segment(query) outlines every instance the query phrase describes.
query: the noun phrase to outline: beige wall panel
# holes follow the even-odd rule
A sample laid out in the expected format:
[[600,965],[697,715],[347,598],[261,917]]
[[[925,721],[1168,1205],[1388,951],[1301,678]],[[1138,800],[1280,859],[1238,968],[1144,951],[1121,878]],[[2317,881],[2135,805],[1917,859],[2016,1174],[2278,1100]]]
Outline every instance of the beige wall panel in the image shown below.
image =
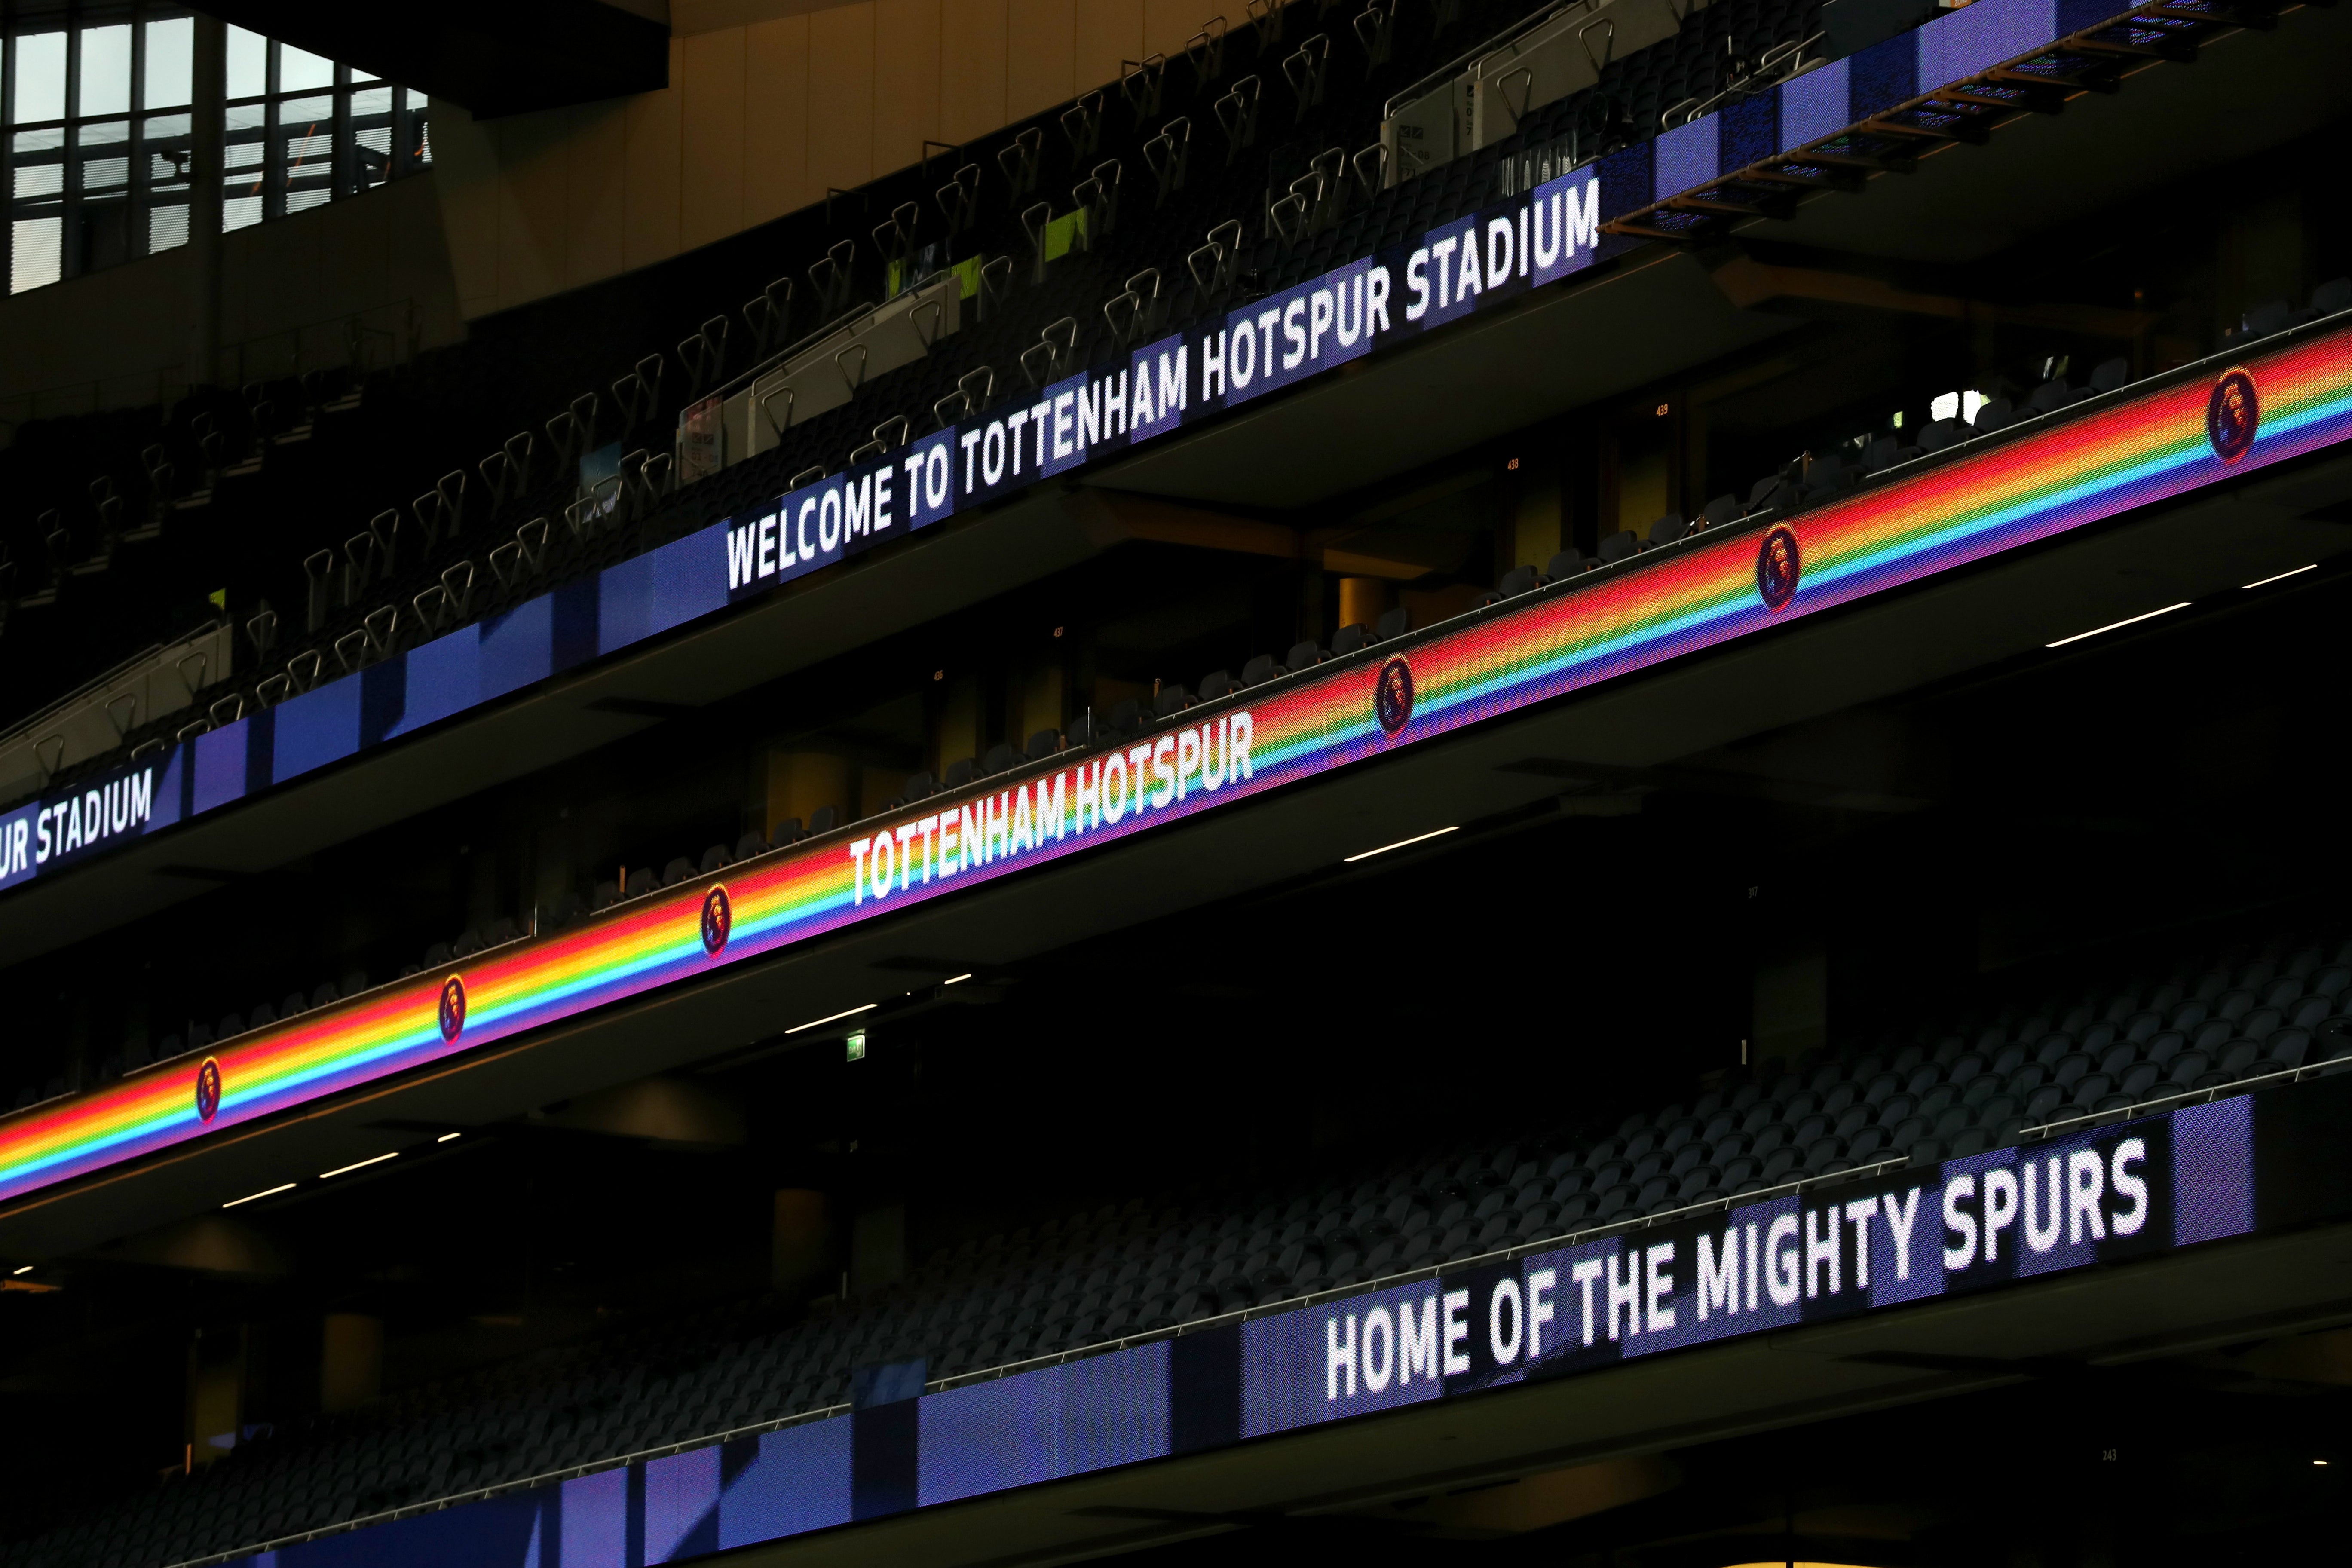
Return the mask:
[[[394,292],[391,246],[393,238],[386,225],[387,205],[346,200],[332,202],[318,211],[318,265],[320,278],[331,280],[341,293],[372,299],[388,299]],[[333,301],[322,300],[320,304],[331,306]]]
[[[683,91],[676,85],[630,100],[628,107],[623,263],[625,268],[634,268],[671,257],[679,250],[682,111]],[[679,81],[679,41],[672,39],[669,81]]]
[[1075,0],[1009,0],[1011,45],[1007,61],[1008,120],[1023,119],[1075,97],[1074,56],[1076,34]]
[[[1139,59],[1147,52],[1144,43],[1145,0],[1076,0],[1074,95],[1116,83],[1125,60]],[[1107,111],[1115,114],[1125,112],[1114,91],[1107,95]]]
[[681,37],[728,27],[743,27],[782,17],[798,16],[851,3],[855,0],[672,0],[669,8],[672,35]]
[[[400,301],[412,302],[425,346],[444,344],[462,335],[435,181],[420,177],[226,236],[223,249],[223,373],[239,375],[238,342],[259,337],[246,363],[255,374],[284,374],[298,327],[310,367],[342,363],[345,317],[362,313],[371,328],[394,329],[404,319]],[[178,395],[190,373],[184,362],[192,268],[182,247],[0,300],[0,420],[142,405]],[[29,405],[16,399],[59,389]]]
[[1211,15],[1226,14],[1229,24],[1243,25],[1242,6],[1230,10],[1213,0],[1144,0],[1147,49],[1167,55],[1174,69],[1176,58],[1183,50],[1186,40],[1201,30],[1203,21]]
[[821,199],[826,187],[852,189],[872,178],[875,94],[876,9],[870,2],[814,13],[810,16],[809,127],[811,200]]
[[1007,124],[1005,85],[1008,39],[1008,0],[942,0],[942,59],[952,67],[942,70],[941,139],[954,143],[970,142]]
[[689,249],[740,231],[744,224],[746,89],[746,42],[744,29],[733,28],[679,39],[678,47],[683,68],[683,156],[681,245]]
[[502,119],[494,128],[503,171],[499,206],[498,297],[502,307],[545,296],[562,287],[567,274],[563,252],[569,237],[567,147],[572,130],[572,115],[562,110]]
[[289,269],[277,254],[284,247],[279,237],[265,232],[271,226],[266,223],[224,236],[221,332],[223,343],[252,337],[253,300],[271,298],[286,281]]
[[502,176],[492,126],[477,123],[467,112],[455,105],[435,100],[430,106],[434,162],[429,179],[438,195],[461,310],[468,317],[494,309],[497,297],[497,186]]
[[765,222],[804,205],[810,199],[807,124],[809,110],[809,23],[803,16],[755,24],[746,29],[746,149],[744,216],[747,226]]
[[[464,315],[457,296],[451,268],[451,253],[434,179],[413,177],[376,190],[358,200],[380,206],[386,237],[383,248],[386,268],[383,301],[404,298],[412,302],[415,328],[424,347],[460,341],[464,334]],[[362,300],[344,304],[346,310],[376,303]]]
[[629,109],[624,103],[607,102],[582,106],[573,111],[575,133],[567,148],[567,246],[563,286],[577,287],[615,275],[624,269]]
[[925,139],[938,139],[940,133],[941,0],[877,0],[874,174],[880,175],[918,163]]

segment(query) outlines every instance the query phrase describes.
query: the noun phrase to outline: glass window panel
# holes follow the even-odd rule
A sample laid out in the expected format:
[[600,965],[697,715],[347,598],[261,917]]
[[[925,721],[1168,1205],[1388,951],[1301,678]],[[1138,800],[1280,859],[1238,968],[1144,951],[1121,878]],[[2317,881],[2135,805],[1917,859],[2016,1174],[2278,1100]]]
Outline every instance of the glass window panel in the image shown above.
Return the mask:
[[233,140],[238,132],[255,132],[267,122],[268,108],[266,104],[232,105],[226,110],[225,128]]
[[89,192],[119,188],[128,184],[129,162],[128,157],[88,158],[83,164],[83,190]]
[[144,105],[151,109],[185,104],[191,102],[193,19],[184,17],[147,24]]
[[355,121],[363,121],[372,117],[388,116],[392,110],[392,89],[387,87],[356,89],[352,94],[352,112]]
[[44,153],[54,153],[64,146],[66,132],[62,126],[54,126],[35,131],[16,132],[14,140],[15,153],[19,160],[37,156]]
[[391,135],[389,126],[374,127],[355,132],[357,176],[362,184],[377,184],[387,177]]
[[15,170],[15,195],[20,198],[61,195],[63,185],[63,166],[60,162],[29,165],[19,163]]
[[184,194],[180,202],[165,205],[161,199],[162,193],[158,193],[155,204],[150,209],[149,247],[151,251],[159,251],[185,244],[188,237],[188,209]]
[[314,188],[289,190],[285,206],[289,215],[327,204],[331,198],[331,190],[322,185]]
[[186,113],[151,115],[145,121],[145,136],[151,142],[172,138],[186,138],[192,133],[191,117]]
[[288,100],[280,104],[278,118],[278,124],[291,131],[299,132],[308,124],[331,125],[335,102],[331,95]]
[[331,60],[282,43],[279,47],[279,91],[284,92],[306,91],[332,87],[334,66]]
[[80,92],[79,113],[83,116],[125,113],[130,109],[131,27],[126,24],[81,29]]
[[258,224],[262,219],[262,199],[258,194],[244,195],[232,193],[223,202],[223,232],[228,232]]
[[11,292],[19,291],[57,281],[60,276],[62,218],[53,217],[17,220],[14,223]]
[[65,115],[67,36],[61,31],[20,37],[15,41],[16,74],[15,122],[25,123],[60,119]]
[[120,146],[129,141],[130,129],[128,121],[115,121],[80,123],[76,132],[76,144],[85,149],[98,149]]
[[261,95],[267,91],[267,58],[268,40],[262,36],[231,25],[226,30],[226,94],[232,100]]

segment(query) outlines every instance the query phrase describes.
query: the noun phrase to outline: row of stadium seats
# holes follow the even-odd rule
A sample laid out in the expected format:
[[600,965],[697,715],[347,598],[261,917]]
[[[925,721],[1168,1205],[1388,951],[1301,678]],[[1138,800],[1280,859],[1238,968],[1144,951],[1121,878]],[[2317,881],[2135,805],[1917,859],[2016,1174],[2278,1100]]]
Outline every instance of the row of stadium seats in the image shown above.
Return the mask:
[[[1228,35],[1220,47],[1133,78],[1122,96],[1040,116],[971,154],[970,186],[922,169],[869,185],[865,206],[907,214],[903,228],[845,243],[806,214],[783,224],[814,264],[806,278],[743,280],[690,312],[666,303],[678,353],[639,356],[610,385],[583,354],[612,353],[605,338],[583,346],[576,332],[485,363],[487,347],[436,352],[351,385],[320,380],[255,388],[216,410],[174,416],[184,433],[160,468],[208,493],[224,470],[260,465],[239,479],[256,498],[212,503],[313,531],[299,540],[270,528],[240,530],[240,559],[273,550],[279,612],[250,620],[255,667],[206,698],[213,712],[165,715],[126,734],[125,752],[252,709],[769,498],[809,469],[836,468],[899,414],[915,432],[962,408],[967,393],[1110,360],[1129,335],[1265,291],[1328,249],[1390,243],[1493,199],[1502,161],[1595,112],[1614,139],[1584,137],[1580,160],[1657,123],[1625,112],[1624,74],[1682,60],[1675,84],[1814,34],[1817,7],[1774,0],[1729,0],[1694,12],[1678,40],[1612,64],[1604,80],[1501,145],[1387,191],[1336,174],[1309,237],[1294,244],[1265,211],[1271,195],[1307,174],[1317,146],[1340,152],[1373,142],[1385,100],[1445,31],[1445,12],[1392,16],[1389,58],[1334,58],[1315,101],[1275,103],[1285,87],[1264,88],[1265,125],[1225,139],[1215,109],[1244,77],[1275,85],[1313,24],[1298,6]],[[668,429],[686,403],[769,349],[884,289],[885,245],[920,256],[943,218],[950,230],[932,260],[980,259],[991,280],[964,303],[970,323],[930,358],[881,379],[849,405],[790,430],[777,448],[681,490],[667,472]],[[277,440],[337,405],[357,409],[383,468],[345,467],[344,483],[306,486],[296,506],[268,499]],[[1076,187],[1100,177],[1083,247],[1048,264],[1033,254],[1034,199],[1053,194],[1055,169]],[[617,507],[581,506],[579,456],[611,444],[624,450],[626,477],[605,484]],[[1220,258],[1210,278],[1194,275],[1171,235],[1209,236]],[[1455,24],[1466,37],[1517,23],[1528,6],[1508,0]],[[513,431],[520,395],[562,408],[553,419]],[[381,497],[320,528],[341,495],[361,485]],[[1089,151],[1064,150],[1067,116],[1090,113]],[[75,625],[139,625],[141,617],[100,615],[94,605]],[[516,384],[524,364],[543,366],[526,392]],[[597,389],[565,398],[557,377]]]
[[[1411,626],[1405,610],[1386,612],[1373,626],[1342,626],[1328,650],[1310,639],[1295,644],[1278,664],[1270,654],[1253,657],[1235,674],[1225,668],[1209,673],[1193,690],[1178,682],[1162,682],[1151,700],[1122,700],[1100,719],[1088,710],[1071,721],[1067,731],[1038,731],[1020,748],[1000,742],[983,755],[950,763],[937,780],[928,773],[915,774],[889,808],[1059,754],[1138,735],[1173,721],[1186,709],[1402,636]],[[717,874],[729,866],[831,830],[846,819],[837,808],[824,805],[805,821],[787,817],[768,835],[748,831],[732,845],[711,844],[698,857],[675,856],[656,871],[650,864],[564,895],[537,916],[541,931],[562,930],[627,900]],[[98,1070],[100,1082],[148,1065],[197,1051],[362,992],[371,984],[363,969],[273,1002],[266,1000],[163,1035],[152,1051],[136,1043],[106,1058]],[[533,933],[521,921],[505,916],[446,942],[435,942],[401,975],[441,968]],[[72,1086],[62,1073],[19,1088],[10,1105],[21,1110],[68,1092]]]
[[[1622,530],[1603,539],[1591,556],[1572,547],[1558,552],[1541,567],[1519,566],[1503,574],[1487,605],[1632,560],[1643,552],[1740,520],[1832,500],[1877,475],[1971,438],[2056,414],[2129,384],[2128,363],[2119,358],[2101,362],[2079,387],[2061,374],[2046,375],[2017,409],[2004,397],[1983,398],[1970,417],[1946,416],[1923,427],[1915,445],[1901,445],[1897,437],[1864,435],[1825,443],[1822,456],[1802,455],[1751,485],[1746,502],[1731,492],[1717,497],[1689,519],[1669,512],[1643,531]],[[1410,627],[1404,610],[1388,612],[1374,626],[1343,626],[1328,649],[1302,641],[1280,658],[1258,654],[1238,668],[1212,671],[1192,689],[1175,682],[1160,683],[1152,698],[1122,700],[1106,714],[1081,713],[1065,731],[1039,731],[1021,744],[1003,742],[982,756],[950,762],[939,775],[917,773],[893,805],[966,784],[1060,752],[1133,735],[1173,718],[1182,709],[1402,635]],[[621,902],[716,871],[771,847],[754,833],[733,846],[711,845],[698,858],[674,858],[656,874],[649,865],[566,895],[537,917],[545,929],[561,929]],[[349,976],[274,1003],[265,1002],[164,1037],[152,1054],[157,1060],[200,1048],[364,988],[364,976]],[[2318,285],[2302,310],[2289,311],[2281,301],[2249,311],[2239,332],[2281,331],[2352,307],[2352,279],[2338,278]],[[432,945],[404,973],[437,967],[524,934],[513,920]],[[68,1091],[67,1077],[54,1074],[19,1089],[10,1103],[19,1109]],[[778,825],[778,844],[832,829],[842,815],[827,806],[808,822]],[[136,1045],[100,1065],[101,1079],[146,1064],[149,1055]]]
[[2273,1072],[2352,1068],[2352,941],[2336,932],[2248,942],[2118,982],[2080,984],[1969,1009],[1845,1055],[1815,1054],[1678,1101],[1583,1130],[1547,1122],[1425,1150],[1392,1163],[1179,1209],[1139,1198],[936,1253],[902,1285],[866,1300],[824,1300],[804,1312],[771,1298],[636,1328],[575,1350],[387,1399],[373,1408],[258,1436],[208,1468],[10,1551],[10,1561],[45,1568],[163,1563],[337,1525],[373,1513],[843,1405],[856,1366],[925,1356],[932,1379],[953,1378],[1511,1247],[1895,1161],[1927,1162],[2012,1143],[2021,1129],[2079,1114],[2114,1119],[2171,1094],[2234,1092]]
[[[2114,358],[2098,364],[2079,387],[2060,374],[2042,378],[2020,409],[2000,396],[1981,400],[1970,418],[1948,417],[1929,423],[1911,447],[1892,437],[1862,436],[1826,444],[1823,457],[1802,456],[1754,483],[1744,504],[1733,492],[1718,496],[1690,519],[1670,512],[1642,531],[1623,530],[1603,539],[1590,557],[1573,547],[1558,552],[1541,567],[1521,566],[1506,573],[1484,602],[1490,604],[1631,560],[1644,552],[1747,518],[1831,500],[1876,475],[1979,436],[2064,411],[2129,384],[2128,362]],[[1341,627],[1328,649],[1303,641],[1280,657],[1258,654],[1238,668],[1212,671],[1192,689],[1176,682],[1160,683],[1151,699],[1125,699],[1105,714],[1081,713],[1065,731],[1039,731],[1021,744],[999,743],[983,755],[949,763],[939,776],[915,774],[895,805],[1005,772],[1016,765],[1140,732],[1172,718],[1192,703],[1231,694],[1270,679],[1401,636],[1410,627],[1405,611],[1388,612],[1375,626]],[[365,975],[354,973],[272,1003],[267,1001],[164,1036],[151,1054],[136,1043],[100,1063],[100,1079],[207,1046],[366,988]],[[615,904],[713,872],[772,847],[754,833],[732,846],[711,845],[698,858],[674,858],[656,874],[649,865],[567,895],[537,917],[546,929],[562,929]],[[2249,311],[2239,332],[2280,331],[2352,308],[2352,278],[2319,284],[2304,310],[2289,311],[2281,301]],[[404,973],[437,967],[525,934],[511,919],[432,945]],[[20,1110],[76,1088],[62,1072],[20,1086],[8,1103]],[[778,844],[832,829],[842,815],[827,806],[808,822],[778,825]]]

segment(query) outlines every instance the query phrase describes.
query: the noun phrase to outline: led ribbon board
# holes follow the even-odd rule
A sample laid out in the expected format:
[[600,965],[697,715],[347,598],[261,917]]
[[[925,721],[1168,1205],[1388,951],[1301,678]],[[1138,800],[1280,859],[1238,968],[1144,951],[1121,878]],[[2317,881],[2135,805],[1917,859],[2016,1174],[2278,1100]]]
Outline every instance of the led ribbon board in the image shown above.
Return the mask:
[[[1631,1230],[1476,1259],[1391,1289],[1370,1289],[862,1410],[730,1436],[554,1482],[330,1534],[234,1560],[243,1568],[413,1568],[459,1561],[489,1568],[588,1568],[677,1562],[844,1524],[1418,1404],[1469,1398],[1535,1378],[1579,1377],[1657,1354],[2191,1249],[2217,1240],[2343,1218],[2351,1168],[2339,1137],[2352,1081],[2336,1079],[2076,1131],[2040,1142],[1787,1193]],[[2162,1301],[2169,1281],[2142,1277],[2136,1289]]]
[[2017,433],[1997,445],[1764,528],[1717,532],[1190,713],[1137,742],[1046,763],[1003,784],[931,799],[609,911],[573,930],[521,942],[238,1037],[201,1060],[184,1056],[64,1102],[0,1120],[0,1202],[296,1108],[932,899],[1242,801],[1689,653],[1714,647],[2329,445],[2352,435],[2352,328],[2338,328],[2217,374],[2201,374]]
[[1132,351],[1126,365],[1071,377],[795,491],[750,517],[730,519],[157,753],[153,758],[0,815],[0,891],[52,873],[472,710],[1040,481],[1574,274],[1639,242],[1598,226],[1776,153],[1796,155],[1930,88],[1963,80],[2113,17],[2108,0],[1979,0],[1910,31],[1539,186],[1528,195],[1451,220],[1423,237]]

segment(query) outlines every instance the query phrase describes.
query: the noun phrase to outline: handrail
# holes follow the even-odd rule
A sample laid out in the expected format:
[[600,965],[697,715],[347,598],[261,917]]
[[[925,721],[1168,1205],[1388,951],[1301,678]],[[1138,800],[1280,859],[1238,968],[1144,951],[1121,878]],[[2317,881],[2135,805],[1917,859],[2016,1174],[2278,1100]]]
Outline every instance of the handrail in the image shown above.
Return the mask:
[[169,650],[192,644],[217,632],[229,625],[224,618],[214,616],[169,642],[157,642],[121,661],[16,722],[0,730],[0,750],[67,711],[83,705],[99,691],[133,673]]
[[[1681,1205],[1646,1215],[1591,1226],[1199,1318],[1150,1331],[925,1382],[925,1394],[940,1393],[1338,1300],[1439,1278],[1446,1271],[1473,1268],[1619,1234],[1629,1234],[1712,1213],[1881,1175],[1918,1163],[1908,1154]],[[171,1564],[169,1568],[200,1568],[510,1492],[782,1429],[843,1414],[853,1406],[837,1403],[505,1481]],[[2333,1061],[2315,1063],[2020,1130],[2016,1147],[2080,1124],[2124,1121],[2179,1102],[2235,1096],[2261,1085],[2296,1080],[2342,1066]]]
[[952,275],[948,269],[939,269],[907,286],[889,300],[859,302],[791,343],[695,400],[697,405],[712,399],[724,400],[799,355],[819,345],[823,341],[856,321],[874,315],[893,301],[919,292]]
[[1391,118],[1401,109],[1425,96],[1430,89],[1459,73],[1461,69],[1537,27],[1570,10],[1594,7],[1594,0],[1561,0],[1557,4],[1496,34],[1492,35],[1470,50],[1420,79],[1384,101],[1381,119]]

